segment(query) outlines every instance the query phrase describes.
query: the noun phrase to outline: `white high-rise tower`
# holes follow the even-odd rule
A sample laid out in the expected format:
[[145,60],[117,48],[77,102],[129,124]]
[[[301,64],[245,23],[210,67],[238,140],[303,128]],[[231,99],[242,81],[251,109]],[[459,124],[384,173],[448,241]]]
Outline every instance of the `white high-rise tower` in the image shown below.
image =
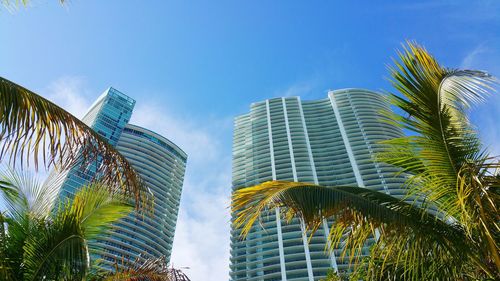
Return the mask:
[[[375,155],[380,148],[379,141],[402,136],[401,130],[380,120],[381,116],[380,111],[390,109],[385,97],[377,93],[361,89],[331,90],[326,99],[310,101],[301,101],[299,97],[275,98],[251,104],[250,112],[236,118],[233,142],[233,191],[243,187],[252,186],[269,180],[280,180],[309,182],[327,186],[342,185],[363,187],[387,193],[398,197],[404,194],[402,188],[405,179],[393,176],[397,169],[375,161]],[[348,262],[340,259],[341,249],[337,249],[330,254],[325,252],[326,238],[331,222],[325,222],[324,227],[316,232],[308,244],[300,223],[296,220],[289,224],[279,217],[279,213],[273,211],[262,215],[261,221],[255,225],[245,240],[240,240],[238,229],[233,228],[231,232],[231,250],[230,279],[234,281],[291,280],[312,281],[324,278],[330,268],[340,271],[348,270]]]

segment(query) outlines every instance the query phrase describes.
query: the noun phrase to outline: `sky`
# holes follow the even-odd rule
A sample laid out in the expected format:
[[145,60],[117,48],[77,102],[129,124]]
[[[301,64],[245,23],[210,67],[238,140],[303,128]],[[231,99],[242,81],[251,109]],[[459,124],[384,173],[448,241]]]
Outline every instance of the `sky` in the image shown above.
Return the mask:
[[[229,200],[231,184],[231,150],[233,117],[248,112],[250,103],[274,97],[299,95],[304,99],[325,98],[328,90],[355,87],[384,92],[394,91],[388,81],[387,67],[405,40],[415,40],[426,47],[442,64],[452,68],[463,68],[485,70],[500,78],[500,1],[491,0],[415,1],[271,1],[257,0],[249,1],[219,0],[209,1],[154,0],[148,1],[100,0],[71,0],[61,6],[57,0],[32,0],[28,7],[10,10],[0,7],[0,75],[50,99],[79,117],[106,88],[112,86],[138,101],[131,122],[156,131],[179,145],[189,156],[173,249],[172,262],[175,267],[190,267],[184,270],[193,281],[219,281],[228,279],[229,265]],[[485,103],[471,110],[472,119],[485,143],[495,155],[500,155],[500,93],[495,93]]]

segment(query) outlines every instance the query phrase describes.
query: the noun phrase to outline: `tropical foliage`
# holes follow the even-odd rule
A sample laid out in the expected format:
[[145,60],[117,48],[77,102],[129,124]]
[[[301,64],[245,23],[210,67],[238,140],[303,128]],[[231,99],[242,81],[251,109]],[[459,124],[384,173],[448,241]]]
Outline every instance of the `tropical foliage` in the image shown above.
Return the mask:
[[105,270],[98,261],[90,259],[92,253],[97,250],[90,241],[105,233],[111,227],[112,223],[125,216],[134,209],[128,198],[119,193],[111,193],[109,189],[98,183],[82,187],[73,198],[60,202],[57,206],[53,206],[55,190],[53,185],[49,185],[50,181],[41,184],[27,173],[14,172],[9,170],[0,175],[0,197],[6,204],[6,211],[0,214],[0,280],[76,280],[107,281],[132,281],[139,280],[162,281],[190,280],[181,271],[167,266],[165,257],[148,259],[143,262],[135,261],[123,261],[115,266],[114,270]]
[[115,262],[114,271],[107,271],[102,269],[102,267],[96,267],[96,269],[89,278],[90,281],[96,281],[100,280],[105,281],[133,281],[137,280],[158,281],[189,281],[190,279],[180,270],[168,266],[166,262],[166,258],[162,256],[162,257],[148,259],[142,262],[138,260],[133,261],[123,260]]
[[350,277],[348,273],[342,273],[336,272],[332,269],[330,269],[327,273],[327,274],[326,278],[319,280],[322,281],[351,281],[362,280],[359,278],[357,278],[352,275]]
[[[496,80],[485,72],[444,68],[422,47],[409,41],[390,69],[392,84],[399,93],[390,95],[390,100],[400,113],[385,112],[385,120],[410,132],[407,136],[383,142],[384,150],[375,161],[383,161],[400,168],[402,176],[406,177],[407,196],[404,201],[369,189],[347,186],[326,187],[307,183],[272,181],[255,186],[240,189],[233,194],[232,207],[236,215],[235,224],[241,228],[242,237],[246,236],[264,209],[278,208],[288,220],[298,216],[312,233],[318,229],[325,219],[333,218],[336,222],[330,232],[331,249],[339,247],[345,233],[349,234],[342,243],[343,257],[356,264],[356,269],[363,271],[367,280],[471,280],[500,278],[500,261],[499,254],[500,232],[498,207],[500,192],[500,177],[496,172],[500,167],[498,158],[489,156],[482,148],[476,133],[467,116],[467,110],[473,105],[484,100],[493,87]],[[369,237],[376,237],[368,262],[359,263],[358,255]]]
[[8,171],[2,175],[0,185],[2,198],[6,204],[6,211],[0,214],[0,280],[83,280],[90,266],[89,253],[93,250],[89,245],[88,241],[95,238],[111,226],[111,223],[127,215],[134,208],[122,195],[110,193],[109,189],[100,184],[94,184],[84,187],[77,192],[72,200],[68,199],[51,208],[54,191],[52,187],[41,184],[26,173]]
[[53,103],[29,90],[6,79],[0,77],[0,161],[8,159],[11,166],[25,167],[31,164],[37,169],[41,162],[46,168],[55,167],[61,172],[75,166],[85,169],[91,165],[96,166],[95,174],[100,176],[98,180],[112,189],[120,189],[123,193],[133,195],[137,204],[144,201],[147,192],[140,192],[143,188],[140,178],[122,155],[102,137],[73,115]]

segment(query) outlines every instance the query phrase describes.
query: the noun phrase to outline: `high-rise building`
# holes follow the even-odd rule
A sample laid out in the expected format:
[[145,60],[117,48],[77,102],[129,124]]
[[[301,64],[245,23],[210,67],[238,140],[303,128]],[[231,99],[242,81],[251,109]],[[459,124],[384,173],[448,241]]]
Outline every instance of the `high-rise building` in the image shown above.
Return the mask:
[[[275,98],[251,104],[250,112],[236,118],[233,142],[233,170],[232,179],[233,191],[242,188],[273,180],[309,182],[327,186],[359,186],[387,193],[398,197],[403,195],[402,186],[405,180],[395,176],[396,169],[374,160],[375,155],[380,149],[379,141],[402,136],[402,132],[397,128],[380,120],[382,110],[388,110],[389,106],[383,95],[362,89],[343,89],[329,92],[326,99],[310,101],[303,101],[298,97]],[[231,228],[230,280],[235,281],[306,280],[311,281],[320,279],[325,277],[329,269],[344,271],[348,270],[348,261],[341,260],[340,256],[342,249],[336,249],[330,253],[325,250],[329,229],[333,223],[325,221],[323,227],[314,234],[309,243],[300,222],[295,218],[290,224],[281,219],[279,212],[275,210],[263,214],[259,222],[255,224],[245,240],[241,240],[239,229]]]
[[[149,258],[165,256],[168,262],[170,258],[183,182],[187,156],[179,147],[164,137],[147,129],[129,123],[135,104],[134,100],[113,88],[108,88],[90,108],[82,120],[89,126],[103,137],[123,155],[137,172],[154,197],[154,212],[133,213],[115,224],[112,230],[95,241],[90,242],[92,248],[97,250],[94,258],[101,259],[103,266],[112,266],[115,262],[143,260]],[[83,170],[79,167],[74,167],[64,175],[59,195],[61,199],[73,196],[76,190],[91,180],[95,174],[96,166],[91,166]]]
[[[83,118],[81,120],[109,142],[111,145],[116,146],[119,138],[124,128],[130,120],[135,103],[134,100],[113,88],[109,88],[93,103]],[[58,174],[56,178],[63,181],[59,193],[59,198],[63,198],[72,197],[77,189],[94,178],[96,169],[96,164],[92,164],[83,171],[80,166],[76,166],[60,175]]]

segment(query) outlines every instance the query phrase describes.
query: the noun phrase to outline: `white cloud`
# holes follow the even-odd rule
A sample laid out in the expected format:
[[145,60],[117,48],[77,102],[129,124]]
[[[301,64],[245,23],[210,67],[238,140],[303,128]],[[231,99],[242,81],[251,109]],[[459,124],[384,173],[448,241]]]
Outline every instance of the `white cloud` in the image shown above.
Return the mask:
[[313,87],[311,84],[307,83],[303,83],[299,84],[294,84],[284,91],[283,96],[286,97],[301,96],[311,91]]
[[47,94],[46,97],[79,118],[82,118],[91,104],[88,98],[89,94],[85,86],[85,81],[82,77],[74,76],[65,76],[56,80],[49,85],[46,90]]
[[[174,241],[172,263],[174,267],[182,267],[187,266],[191,268],[185,271],[188,276],[194,281],[199,280],[210,280],[215,281],[228,279],[229,265],[229,230],[229,211],[227,207],[229,204],[229,198],[227,193],[222,191],[217,187],[226,186],[230,179],[222,177],[218,179],[209,179],[199,191],[199,183],[186,180],[185,188]],[[215,184],[215,188],[219,192],[211,192],[203,191],[206,187]],[[186,197],[190,197],[188,201]]]
[[[132,118],[131,123],[141,126],[156,132],[174,142],[188,154],[188,160],[171,260],[175,267],[190,267],[184,272],[194,281],[214,281],[227,280],[229,275],[229,227],[230,217],[228,208],[229,203],[231,180],[231,149],[230,144],[225,146],[217,139],[221,136],[230,138],[230,128],[228,119],[210,119],[198,120],[190,116],[174,114],[167,104],[154,104],[138,97]],[[45,96],[54,102],[77,116],[82,117],[92,102],[91,97],[97,97],[97,93],[89,94],[84,79],[80,77],[68,77],[61,78],[50,84],[47,88]]]
[[306,97],[312,92],[313,92],[318,83],[319,79],[316,74],[313,78],[292,84],[288,88],[275,91],[274,96],[277,97],[293,97],[298,96],[302,98]]

